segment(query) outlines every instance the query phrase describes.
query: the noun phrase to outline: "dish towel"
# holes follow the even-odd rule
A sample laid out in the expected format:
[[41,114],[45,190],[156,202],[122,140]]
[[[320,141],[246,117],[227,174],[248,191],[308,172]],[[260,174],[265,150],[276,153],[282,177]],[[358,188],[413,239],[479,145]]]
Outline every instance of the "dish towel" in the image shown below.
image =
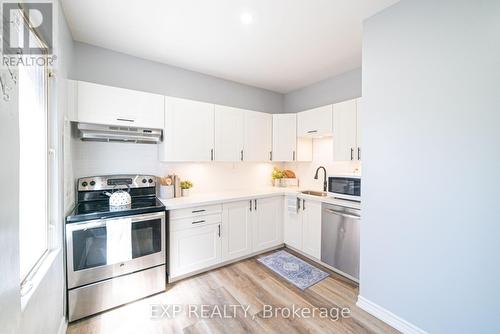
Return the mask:
[[127,261],[132,259],[132,251],[131,228],[132,223],[130,218],[123,218],[110,221],[106,224],[107,240],[106,244],[107,258],[107,265]]

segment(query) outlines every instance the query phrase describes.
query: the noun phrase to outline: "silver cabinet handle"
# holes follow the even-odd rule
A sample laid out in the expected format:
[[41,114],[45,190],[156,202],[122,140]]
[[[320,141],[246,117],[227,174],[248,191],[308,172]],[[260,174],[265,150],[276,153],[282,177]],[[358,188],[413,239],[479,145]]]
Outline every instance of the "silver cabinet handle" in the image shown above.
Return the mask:
[[272,151],[270,151],[269,154],[269,160],[272,161]]
[[350,160],[351,160],[355,159],[353,158],[353,154],[354,150],[355,149],[351,148],[351,151],[350,155],[351,153]]
[[193,213],[197,213],[204,212],[207,210],[203,209],[198,209],[200,210],[195,210],[191,212]]
[[252,211],[252,200],[249,200],[249,205],[250,203],[249,210]]
[[300,205],[300,200],[301,202],[300,198],[297,198],[297,211],[300,211],[301,206]]
[[240,153],[241,155],[241,161],[243,161],[244,156],[244,152],[242,149]]
[[219,223],[218,228],[218,237],[221,237],[221,227]]
[[255,199],[254,202],[254,208],[256,212],[257,210],[257,199]]
[[360,216],[350,214],[330,209],[325,209],[326,211],[336,215],[341,216],[347,218],[358,219],[359,221],[360,217]]
[[305,204],[305,199],[302,199],[302,210],[305,210],[306,209]]
[[357,153],[358,156],[358,160],[361,160],[361,151],[360,147],[357,148],[358,154]]
[[211,161],[215,160],[214,159],[214,150],[212,147],[210,155],[211,157]]
[[295,161],[296,159],[296,153],[294,149],[293,153],[293,157],[292,160]]
[[133,122],[135,121],[132,119],[119,118],[115,119],[118,121]]
[[204,220],[200,220],[198,221],[193,221],[192,224],[196,224],[203,223],[206,221]]
[[307,133],[316,133],[319,131],[317,130],[309,130],[311,131],[307,131]]

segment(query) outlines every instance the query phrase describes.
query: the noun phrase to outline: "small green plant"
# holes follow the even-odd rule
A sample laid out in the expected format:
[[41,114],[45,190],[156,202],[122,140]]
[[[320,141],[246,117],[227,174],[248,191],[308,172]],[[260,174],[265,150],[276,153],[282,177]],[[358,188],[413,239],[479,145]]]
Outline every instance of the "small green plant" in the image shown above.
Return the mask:
[[180,184],[181,188],[182,189],[189,189],[193,187],[193,183],[192,182],[188,180],[184,180],[183,182],[182,180]]
[[284,178],[285,174],[284,171],[277,168],[274,168],[274,169],[272,173],[272,179],[280,179]]

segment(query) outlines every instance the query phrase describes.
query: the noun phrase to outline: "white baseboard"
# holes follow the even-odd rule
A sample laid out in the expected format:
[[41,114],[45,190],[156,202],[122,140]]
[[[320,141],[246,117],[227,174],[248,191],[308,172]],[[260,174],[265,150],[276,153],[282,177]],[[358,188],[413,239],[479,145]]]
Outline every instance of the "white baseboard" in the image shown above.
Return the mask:
[[386,323],[396,329],[405,334],[428,334],[427,332],[421,329],[382,307],[376,304],[361,296],[358,296],[358,299],[356,305],[360,308]]
[[67,330],[68,322],[66,318],[66,317],[63,316],[61,320],[61,321],[57,334],[65,334]]

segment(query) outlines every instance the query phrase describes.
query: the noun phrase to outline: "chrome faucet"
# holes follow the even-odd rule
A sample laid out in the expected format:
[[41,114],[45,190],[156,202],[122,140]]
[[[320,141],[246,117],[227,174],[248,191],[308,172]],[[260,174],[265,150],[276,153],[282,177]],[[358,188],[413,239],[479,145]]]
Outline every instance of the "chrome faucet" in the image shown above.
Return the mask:
[[321,166],[319,166],[316,170],[314,178],[315,179],[317,180],[318,178],[318,173],[320,169],[323,169],[324,173],[323,189],[326,193],[327,189],[326,173],[327,174],[325,167]]

